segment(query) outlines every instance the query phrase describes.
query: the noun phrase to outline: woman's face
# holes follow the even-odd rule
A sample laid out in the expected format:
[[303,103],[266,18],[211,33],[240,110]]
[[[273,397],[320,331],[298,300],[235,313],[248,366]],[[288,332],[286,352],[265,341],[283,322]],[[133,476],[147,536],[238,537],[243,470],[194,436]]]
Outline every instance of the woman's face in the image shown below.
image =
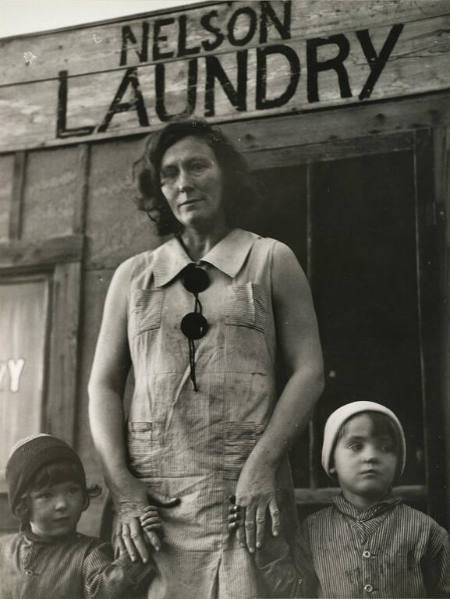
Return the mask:
[[212,148],[202,139],[192,136],[188,136],[177,142],[167,149],[161,161],[160,175],[161,189],[176,219],[186,227],[203,227],[209,224],[217,224],[224,216],[222,201],[222,173]]

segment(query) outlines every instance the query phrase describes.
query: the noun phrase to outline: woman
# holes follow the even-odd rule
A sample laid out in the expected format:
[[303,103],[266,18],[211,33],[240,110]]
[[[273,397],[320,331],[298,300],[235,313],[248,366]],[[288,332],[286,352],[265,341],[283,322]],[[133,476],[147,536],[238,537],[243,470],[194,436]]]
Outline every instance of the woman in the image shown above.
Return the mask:
[[[153,535],[149,540],[159,551],[153,554],[161,573],[149,596],[157,598],[249,598],[286,592],[271,569],[271,559],[277,564],[290,563],[289,534],[295,527],[295,511],[290,473],[286,455],[290,441],[305,427],[322,388],[322,362],[317,326],[308,283],[293,253],[284,244],[230,226],[233,204],[248,202],[248,173],[243,159],[220,132],[201,120],[170,123],[159,135],[153,135],[146,156],[147,168],[139,174],[144,205],[165,233],[169,229],[177,234],[157,249],[131,258],[119,266],[109,288],[89,386],[92,432],[119,515],[119,543],[133,558],[149,556],[139,524],[139,512],[152,500],[178,497],[179,503],[161,511],[164,524],[164,545]],[[230,496],[244,509],[244,526],[236,536],[228,533],[227,520]],[[135,373],[135,387],[124,436],[122,395],[131,363]],[[280,397],[276,396],[275,365],[278,354],[283,360],[289,377]],[[268,572],[265,588],[260,572]]]

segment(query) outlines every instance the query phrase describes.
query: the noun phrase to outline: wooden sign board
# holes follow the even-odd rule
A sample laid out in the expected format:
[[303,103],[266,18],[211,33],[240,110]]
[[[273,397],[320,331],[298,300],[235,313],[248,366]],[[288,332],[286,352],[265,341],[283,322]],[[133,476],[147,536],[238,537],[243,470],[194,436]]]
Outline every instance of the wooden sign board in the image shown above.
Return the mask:
[[171,119],[194,115],[218,122],[319,109],[447,89],[450,84],[450,8],[447,0],[430,0],[418,2],[411,0],[271,0],[209,3],[100,24],[2,40],[0,74],[0,121],[2,128],[0,152],[152,131]]

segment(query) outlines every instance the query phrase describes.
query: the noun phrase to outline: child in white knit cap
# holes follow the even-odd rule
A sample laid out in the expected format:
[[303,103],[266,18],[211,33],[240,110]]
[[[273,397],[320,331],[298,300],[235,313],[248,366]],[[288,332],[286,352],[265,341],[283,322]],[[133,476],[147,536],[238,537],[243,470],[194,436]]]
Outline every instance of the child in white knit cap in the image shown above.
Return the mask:
[[335,499],[332,505],[309,516],[303,524],[302,544],[313,564],[316,577],[313,593],[319,597],[342,597],[349,598],[450,597],[450,554],[448,533],[430,517],[406,505],[392,495],[392,486],[404,470],[406,455],[405,437],[401,423],[392,411],[380,404],[366,401],[359,401],[344,405],[331,414],[325,425],[321,464],[330,477],[336,476],[342,491]]

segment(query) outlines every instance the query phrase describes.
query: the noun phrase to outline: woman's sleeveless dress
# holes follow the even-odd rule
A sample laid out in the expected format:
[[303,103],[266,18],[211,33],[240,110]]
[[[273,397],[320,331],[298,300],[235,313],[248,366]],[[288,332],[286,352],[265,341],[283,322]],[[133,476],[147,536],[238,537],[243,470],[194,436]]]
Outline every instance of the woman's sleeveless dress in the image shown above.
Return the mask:
[[153,555],[161,574],[148,591],[151,599],[248,599],[259,596],[276,596],[285,592],[286,563],[291,563],[286,541],[297,525],[289,465],[286,459],[279,469],[277,481],[278,500],[284,526],[281,536],[275,540],[267,530],[264,549],[258,554],[259,569],[255,564],[255,557],[237,543],[235,534],[229,534],[227,524],[229,497],[234,494],[241,468],[270,420],[276,400],[275,379],[276,335],[272,304],[272,257],[278,242],[235,228],[199,262],[209,274],[210,287],[198,295],[210,327],[207,334],[196,342],[195,363],[198,391],[194,391],[190,375],[188,341],[179,328],[184,315],[193,311],[195,297],[183,287],[179,274],[191,262],[178,240],[173,238],[155,250],[134,257],[129,303],[128,332],[135,382],[127,423],[130,471],[157,492],[182,499],[177,507],[161,511],[165,535],[162,551]]

